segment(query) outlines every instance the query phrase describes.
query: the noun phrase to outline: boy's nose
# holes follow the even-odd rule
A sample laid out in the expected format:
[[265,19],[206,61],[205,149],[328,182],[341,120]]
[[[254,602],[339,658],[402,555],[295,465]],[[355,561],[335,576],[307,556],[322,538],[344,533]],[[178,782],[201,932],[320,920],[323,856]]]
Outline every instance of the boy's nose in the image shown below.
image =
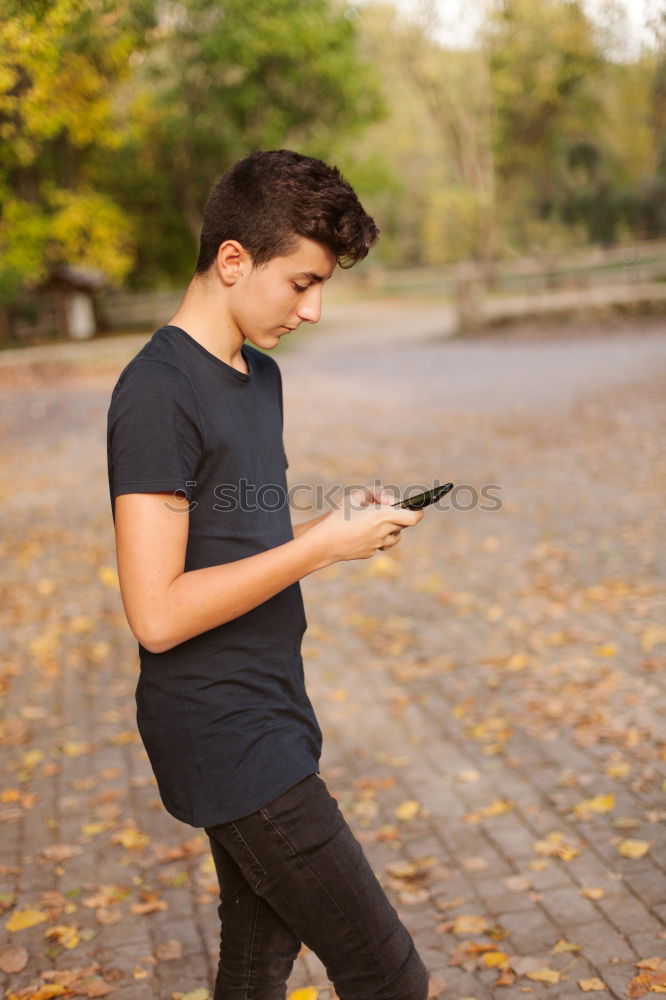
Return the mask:
[[318,322],[321,316],[322,302],[322,291],[321,286],[317,284],[310,287],[299,304],[298,314],[302,321],[313,323]]

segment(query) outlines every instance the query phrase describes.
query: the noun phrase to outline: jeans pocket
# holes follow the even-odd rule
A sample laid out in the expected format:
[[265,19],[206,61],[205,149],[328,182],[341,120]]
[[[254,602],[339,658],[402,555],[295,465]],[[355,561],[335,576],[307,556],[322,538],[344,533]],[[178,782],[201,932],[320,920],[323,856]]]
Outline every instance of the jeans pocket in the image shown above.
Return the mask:
[[228,848],[242,872],[249,885],[256,891],[267,877],[267,873],[254,853],[234,821],[226,825],[233,844]]

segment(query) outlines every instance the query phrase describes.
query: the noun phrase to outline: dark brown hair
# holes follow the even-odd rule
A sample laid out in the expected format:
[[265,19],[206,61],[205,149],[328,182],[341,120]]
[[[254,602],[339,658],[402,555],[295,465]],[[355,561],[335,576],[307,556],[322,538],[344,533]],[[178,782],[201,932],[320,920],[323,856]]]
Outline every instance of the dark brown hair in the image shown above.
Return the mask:
[[205,273],[213,265],[220,244],[229,239],[237,240],[250,255],[254,266],[262,266],[275,257],[287,255],[294,249],[299,235],[319,242],[331,249],[341,267],[349,267],[364,258],[377,240],[379,231],[373,220],[363,209],[355,193],[336,168],[327,165],[320,160],[287,150],[254,152],[233,166],[215,183],[206,201],[196,273]]

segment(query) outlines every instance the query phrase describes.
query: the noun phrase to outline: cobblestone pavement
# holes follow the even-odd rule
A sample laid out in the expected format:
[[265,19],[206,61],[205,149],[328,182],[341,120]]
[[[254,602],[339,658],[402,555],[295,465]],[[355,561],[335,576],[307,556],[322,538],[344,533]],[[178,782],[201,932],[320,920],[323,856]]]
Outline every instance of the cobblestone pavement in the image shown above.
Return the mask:
[[[618,999],[664,990],[666,949],[666,717],[663,512],[666,345],[663,323],[513,330],[474,339],[436,341],[422,323],[420,336],[387,336],[368,314],[365,335],[305,332],[280,358],[285,389],[285,432],[291,482],[327,489],[341,483],[425,484],[450,478],[459,485],[448,510],[434,509],[389,553],[329,568],[302,581],[309,621],[304,650],[309,689],[326,737],[322,770],[432,973],[432,997],[516,1000],[522,994],[565,1000],[591,988]],[[103,431],[109,394],[121,364],[103,367],[5,370],[0,408],[2,535],[2,739],[5,767],[0,793],[1,983],[9,996],[111,995],[118,1000],[162,1000],[212,986],[219,934],[215,875],[203,831],[182,824],[164,812],[134,723],[137,651],[124,619],[115,580]],[[333,995],[315,956],[302,953],[289,985],[316,987],[322,1000]],[[490,484],[502,505],[484,511],[481,488]]]

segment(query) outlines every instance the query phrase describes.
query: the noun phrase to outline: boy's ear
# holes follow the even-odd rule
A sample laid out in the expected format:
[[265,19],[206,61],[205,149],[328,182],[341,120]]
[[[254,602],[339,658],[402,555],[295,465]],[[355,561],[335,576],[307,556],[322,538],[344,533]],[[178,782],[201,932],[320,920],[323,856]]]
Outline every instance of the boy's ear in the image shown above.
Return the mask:
[[235,284],[239,278],[251,268],[251,258],[241,244],[234,240],[228,240],[219,245],[215,266],[220,277],[224,284],[230,286]]

